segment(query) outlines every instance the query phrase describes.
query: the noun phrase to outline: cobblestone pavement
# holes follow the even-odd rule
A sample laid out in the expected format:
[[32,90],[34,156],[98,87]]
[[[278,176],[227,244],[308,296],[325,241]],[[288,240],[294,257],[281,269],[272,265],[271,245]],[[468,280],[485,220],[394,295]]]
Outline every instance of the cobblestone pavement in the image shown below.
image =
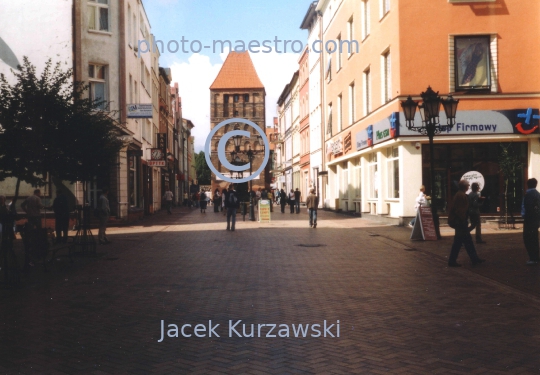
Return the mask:
[[[317,229],[308,228],[306,215],[275,212],[271,224],[238,221],[236,232],[225,232],[224,216],[209,209],[205,215],[196,210],[176,209],[173,215],[158,214],[133,226],[107,230],[113,245],[99,247],[98,258],[77,258],[73,265],[62,261],[46,274],[35,268],[19,289],[0,291],[0,373],[13,374],[150,374],[442,374],[465,373],[481,374],[540,373],[540,318],[539,268],[525,268],[526,257],[519,231],[501,233],[487,228],[485,239],[488,243],[477,251],[489,261],[476,268],[469,267],[464,250],[460,255],[461,269],[446,268],[451,232],[443,229],[444,240],[436,242],[413,242],[408,239],[410,230],[321,211]],[[254,326],[254,338],[229,336],[229,321],[243,320],[234,328],[243,336]],[[162,319],[174,335],[173,323],[179,327],[178,337],[166,337],[160,343]],[[307,337],[294,337],[299,324],[321,324],[310,329]],[[285,324],[290,330],[288,339],[283,325],[272,330],[257,324]],[[192,336],[183,338],[181,328],[185,323],[193,325],[183,332]],[[208,324],[219,325],[209,338]],[[334,324],[323,338],[324,320],[328,326]],[[195,337],[193,327],[202,324],[196,332],[207,337]]]

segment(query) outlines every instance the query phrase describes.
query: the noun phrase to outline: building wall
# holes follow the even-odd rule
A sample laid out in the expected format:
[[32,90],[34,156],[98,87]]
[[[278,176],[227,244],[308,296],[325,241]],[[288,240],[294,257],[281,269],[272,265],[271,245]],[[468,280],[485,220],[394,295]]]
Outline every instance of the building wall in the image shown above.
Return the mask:
[[[478,117],[492,116],[487,111],[515,110],[524,116],[528,107],[537,113],[540,106],[540,72],[532,66],[537,51],[532,52],[531,58],[524,58],[519,39],[524,34],[524,45],[532,45],[540,37],[538,29],[531,30],[522,20],[529,13],[539,18],[538,3],[523,6],[522,2],[509,0],[504,3],[471,2],[466,4],[455,4],[448,2],[399,1],[391,0],[389,12],[381,15],[379,1],[370,0],[370,31],[368,36],[363,35],[363,3],[345,0],[341,2],[332,0],[319,3],[325,25],[323,40],[336,39],[348,34],[352,18],[354,39],[359,41],[359,53],[341,55],[341,69],[336,66],[337,54],[332,54],[331,71],[329,76],[326,70],[331,54],[323,53],[323,107],[326,111],[331,102],[333,111],[331,133],[325,129],[326,143],[324,150],[329,173],[325,203],[329,208],[361,212],[398,218],[414,217],[414,202],[421,184],[425,184],[430,195],[429,156],[426,136],[407,130],[399,103],[411,94],[414,100],[420,100],[419,94],[429,85],[444,94],[450,92],[460,100],[456,122],[466,124]],[[454,80],[455,68],[454,39],[455,35],[490,35],[492,86],[490,90],[462,90],[457,92]],[[538,129],[528,136],[511,129],[505,133],[456,135],[444,134],[435,137],[435,144],[446,145],[456,151],[465,144],[470,144],[469,150],[480,145],[496,147],[501,142],[525,142],[528,162],[523,178],[539,175],[540,171],[533,162],[538,159]],[[399,133],[385,138],[382,132],[374,132],[374,145],[357,147],[355,138],[367,132],[368,127],[375,129],[394,120],[399,122]],[[446,210],[446,203],[454,192],[453,181],[460,178],[447,169],[437,172],[436,178],[443,180],[435,192],[445,186],[442,211]],[[338,95],[342,97],[342,128],[336,124]],[[442,165],[446,162],[437,153],[432,157],[435,164]],[[488,189],[497,190],[498,181],[491,181]],[[354,81],[354,102],[348,86]],[[368,93],[365,83],[368,68],[370,80]],[[486,168],[489,163],[480,161],[478,168]],[[323,119],[323,126],[328,127],[328,113]],[[351,139],[352,147],[346,148],[347,136]],[[349,118],[351,105],[354,110],[353,119]],[[518,120],[509,120],[515,128]],[[445,124],[445,118],[441,114],[441,122]],[[415,124],[421,124],[418,115]],[[372,163],[374,154],[377,161]],[[395,182],[394,173],[399,177]]]

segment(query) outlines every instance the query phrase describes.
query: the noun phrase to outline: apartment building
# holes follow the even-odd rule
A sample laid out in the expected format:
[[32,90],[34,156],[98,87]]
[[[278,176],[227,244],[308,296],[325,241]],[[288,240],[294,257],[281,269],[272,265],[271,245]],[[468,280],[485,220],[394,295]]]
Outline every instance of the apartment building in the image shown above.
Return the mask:
[[[449,202],[457,190],[457,183],[462,177],[480,182],[486,202],[482,208],[483,214],[495,214],[503,207],[504,177],[500,174],[498,154],[507,143],[524,166],[510,181],[511,210],[518,213],[526,179],[538,175],[540,148],[538,125],[538,109],[540,105],[540,71],[534,66],[538,51],[524,53],[522,46],[536,44],[540,37],[538,28],[530,28],[523,18],[533,22],[540,17],[540,4],[515,0],[498,1],[480,0],[440,0],[427,2],[418,0],[320,0],[316,8],[322,22],[322,45],[330,49],[321,54],[323,69],[321,80],[323,87],[322,105],[324,109],[325,162],[328,173],[324,202],[328,208],[374,215],[402,223],[414,215],[414,202],[420,186],[424,185],[441,215],[446,214]],[[459,101],[455,124],[452,130],[435,136],[434,154],[430,155],[427,137],[407,128],[400,104],[410,96],[418,102],[429,85],[442,96],[450,94]],[[430,160],[435,166],[435,185],[431,187]],[[440,123],[446,125],[446,118],[441,108]],[[417,112],[416,125],[421,126],[420,116]]]

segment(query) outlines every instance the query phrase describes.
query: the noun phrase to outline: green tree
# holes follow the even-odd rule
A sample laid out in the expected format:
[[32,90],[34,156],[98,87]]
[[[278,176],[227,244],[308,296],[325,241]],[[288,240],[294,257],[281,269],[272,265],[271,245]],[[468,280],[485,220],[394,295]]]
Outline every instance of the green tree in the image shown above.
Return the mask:
[[195,167],[197,175],[197,178],[199,185],[211,185],[211,171],[207,164],[204,151],[200,151],[199,153],[195,154]]
[[108,112],[98,110],[105,102],[85,98],[88,87],[80,82],[73,82],[73,70],[62,71],[60,62],[53,67],[50,60],[46,63],[45,68],[39,78],[36,73],[36,69],[25,56],[22,66],[18,66],[18,71],[13,71],[17,82],[11,86],[4,75],[0,75],[0,181],[10,177],[17,178],[16,201],[20,182],[23,181],[34,186],[45,185],[47,173],[67,181],[90,181],[100,174],[107,173],[111,164],[123,144],[119,137],[120,133],[119,125]]

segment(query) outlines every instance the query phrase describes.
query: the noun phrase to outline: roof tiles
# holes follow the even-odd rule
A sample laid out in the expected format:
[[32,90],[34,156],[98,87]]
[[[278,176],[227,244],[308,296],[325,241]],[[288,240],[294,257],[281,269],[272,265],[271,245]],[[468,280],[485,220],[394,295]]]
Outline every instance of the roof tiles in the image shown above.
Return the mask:
[[264,89],[264,86],[258,76],[248,52],[236,52],[230,51],[221,69],[216,78],[210,87],[211,90],[216,89]]

